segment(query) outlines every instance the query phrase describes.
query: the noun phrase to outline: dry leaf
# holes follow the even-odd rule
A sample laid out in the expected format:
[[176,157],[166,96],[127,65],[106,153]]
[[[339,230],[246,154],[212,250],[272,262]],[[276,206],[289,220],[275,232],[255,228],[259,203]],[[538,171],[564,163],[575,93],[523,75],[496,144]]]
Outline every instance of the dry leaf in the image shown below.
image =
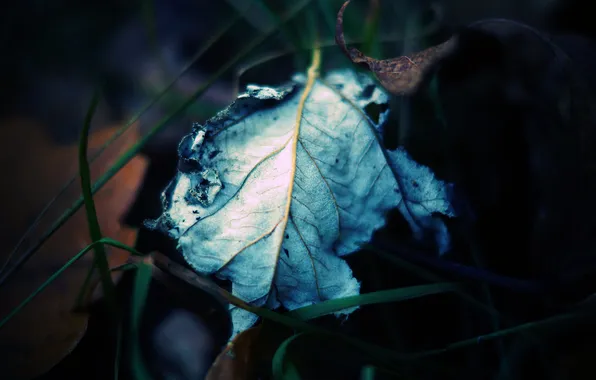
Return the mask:
[[395,95],[400,95],[409,94],[415,91],[420,83],[427,68],[444,56],[452,49],[455,43],[453,38],[441,44],[413,54],[385,60],[378,60],[367,56],[356,48],[346,46],[343,29],[343,14],[350,0],[344,3],[337,16],[336,33],[336,42],[352,62],[359,64],[374,73],[376,77],[384,88]]
[[[431,171],[415,162],[401,149],[391,151],[384,149],[380,136],[389,111],[383,111],[376,121],[364,112],[370,104],[387,109],[388,96],[365,75],[358,75],[350,70],[339,70],[306,84],[304,76],[297,75],[290,84],[278,88],[251,86],[230,106],[202,125],[197,125],[179,146],[180,171],[163,194],[164,212],[154,225],[178,241],[178,247],[187,262],[199,273],[214,275],[232,282],[232,293],[252,305],[274,309],[280,305],[291,310],[326,300],[358,295],[360,286],[343,257],[354,252],[371,239],[373,232],[383,226],[388,211],[397,207],[419,239],[426,233],[435,237],[441,253],[450,245],[445,225],[432,214],[452,215],[444,184],[436,179]],[[235,334],[252,326],[259,317],[238,307],[230,307]],[[355,309],[345,309],[335,315],[347,315]]]
[[[73,349],[85,332],[88,316],[71,312],[82,283],[92,263],[92,255],[88,255],[67,270],[6,325],[0,331],[0,372],[4,377],[12,379],[27,379],[46,372]],[[59,146],[48,137],[40,126],[23,120],[11,120],[3,123],[0,139],[7,147],[0,152],[1,158],[13,186],[4,190],[9,194],[2,197],[3,223],[12,232],[3,237],[0,258],[0,263],[4,263],[15,241],[14,237],[20,236],[39,211],[78,169],[78,144]],[[58,231],[44,245],[0,290],[0,318],[4,317],[70,258],[90,243],[88,227],[84,210],[81,209]],[[119,219],[134,199],[136,190],[142,180],[147,164],[145,159],[137,156],[94,196],[103,235],[134,245],[136,231],[121,226]],[[91,165],[92,178],[98,178],[129,146],[140,138],[135,126],[103,153],[101,157]],[[66,193],[59,199],[34,233],[33,241],[50,226],[57,217],[80,196],[80,184],[77,180]],[[118,128],[112,127],[99,130],[90,136],[89,153],[93,154]],[[108,248],[110,265],[114,266],[124,263],[129,256],[127,252]]]
[[253,364],[252,360],[253,352],[260,336],[261,326],[257,326],[244,331],[236,336],[218,356],[207,374],[206,380],[246,380],[250,379],[253,372]]

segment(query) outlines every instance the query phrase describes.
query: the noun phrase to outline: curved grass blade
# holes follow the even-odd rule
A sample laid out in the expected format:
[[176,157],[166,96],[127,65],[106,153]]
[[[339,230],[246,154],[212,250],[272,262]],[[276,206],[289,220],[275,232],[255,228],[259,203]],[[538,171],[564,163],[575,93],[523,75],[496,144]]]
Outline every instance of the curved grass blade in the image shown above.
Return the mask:
[[300,380],[300,377],[296,368],[291,362],[287,360],[288,349],[291,344],[298,339],[305,335],[303,333],[299,333],[288,338],[278,347],[276,351],[272,360],[272,375],[274,380]]
[[[368,244],[361,247],[372,252],[381,258],[420,277],[420,278],[434,283],[445,282],[445,279],[433,273],[421,266],[410,262],[394,255],[392,255],[370,244]],[[474,305],[480,309],[486,312],[490,315],[495,312],[494,310],[461,289],[459,288],[455,290],[455,294]],[[502,317],[497,312],[496,317]]]
[[[277,349],[272,360],[272,373],[273,379],[292,380],[301,378],[296,367],[288,358],[289,347],[299,339],[314,335],[310,333],[298,333],[286,339]],[[379,372],[384,372],[385,374],[393,376],[397,378],[402,378],[399,374],[385,368],[378,367],[371,365],[366,365],[361,370],[360,379],[362,380],[375,378],[375,374]]]
[[594,318],[594,313],[577,313],[568,313],[537,321],[530,322],[473,338],[457,342],[440,349],[431,350],[415,354],[412,355],[411,359],[419,359],[449,352],[458,349],[468,347],[479,344],[483,342],[500,338],[519,333],[528,333],[533,330],[537,330],[554,327],[560,323],[569,322],[588,317]]
[[[187,73],[191,68],[215,43],[218,40],[226,33],[242,18],[240,13],[236,13],[228,22],[212,35],[200,49],[195,54],[181,71],[164,89],[159,92],[126,123],[98,149],[96,153],[90,157],[89,162],[93,162],[115,141],[121,136],[146,112],[167,94],[174,86],[180,77]],[[11,252],[0,270],[0,274],[2,274],[12,259],[23,245],[26,239],[35,229],[41,220],[47,213],[51,207],[68,189],[77,179],[77,175],[74,175],[44,207],[19,240]],[[0,280],[0,286],[4,281]]]
[[382,365],[388,368],[397,368],[408,359],[409,356],[389,350],[383,348],[343,334],[330,331],[324,328],[312,325],[289,314],[283,314],[264,308],[252,306],[211,282],[209,278],[203,277],[162,255],[158,253],[154,253],[155,263],[157,267],[164,268],[171,274],[186,282],[203,290],[238,307],[255,314],[262,318],[305,333],[321,334],[338,340],[344,344],[348,344],[358,350],[367,354],[372,362]]
[[69,260],[51,276],[20,304],[11,311],[5,318],[0,321],[0,329],[21,310],[66,270],[73,264],[84,256],[86,253],[100,245],[107,245],[126,250],[132,254],[138,256],[145,256],[142,253],[124,244],[109,238],[103,238],[89,245],[79,252]]
[[[198,98],[218,79],[234,65],[267,39],[276,30],[279,24],[267,32],[262,34],[249,43],[231,59],[201,85],[197,91],[173,112],[159,121],[156,126],[119,158],[117,162],[100,177],[95,183],[92,188],[93,194],[103,187],[110,179],[136,155],[147,142],[187,108]],[[2,286],[16,271],[21,268],[43,244],[83,205],[83,200],[81,196],[69,209],[65,211],[41,238],[27,251],[18,260],[9,270],[0,277],[0,286]],[[291,10],[280,18],[280,22],[286,22],[295,16],[313,0],[302,0],[293,6]]]
[[253,313],[264,319],[277,323],[302,332],[322,334],[338,339],[342,342],[350,345],[362,351],[370,353],[371,357],[376,361],[391,366],[391,363],[402,362],[406,359],[406,356],[348,336],[343,334],[332,332],[328,330],[308,323],[286,314],[282,314],[268,309],[252,306],[211,282],[208,278],[201,276],[194,272],[174,262],[168,258],[158,253],[154,253],[155,262],[157,266],[167,268],[168,272],[176,276],[180,279],[236,306],[245,310]]
[[134,378],[138,380],[151,380],[152,378],[146,366],[142,356],[139,339],[141,322],[145,305],[149,290],[150,283],[152,279],[152,271],[153,265],[151,257],[147,257],[142,261],[138,265],[133,286],[131,305],[131,327],[130,331],[131,353],[131,369]]
[[429,295],[455,291],[459,289],[458,283],[439,283],[438,284],[422,285],[380,291],[337,299],[329,300],[297,309],[288,313],[288,315],[301,320],[309,320],[350,308],[361,306],[374,304],[405,301],[409,299],[413,299]]
[[368,365],[366,366],[361,369],[360,380],[374,380],[375,378],[376,372],[376,368],[373,366]]
[[[97,89],[92,99],[91,104],[87,113],[80,140],[79,153],[79,173],[83,197],[91,240],[94,241],[99,241],[102,237],[100,226],[97,217],[96,210],[91,191],[91,178],[89,164],[87,160],[88,134],[90,129],[91,121],[100,99],[100,93]],[[115,317],[116,308],[115,293],[115,288],[110,274],[108,261],[105,249],[103,245],[98,245],[95,249],[94,261],[89,273],[91,273],[94,266],[98,268],[103,289],[109,307]],[[86,278],[90,278],[89,274]]]
[[397,248],[395,243],[379,239],[372,244],[364,244],[362,248],[387,252],[389,254],[395,254],[409,261],[423,265],[471,280],[480,281],[484,281],[494,286],[520,293],[543,295],[548,291],[544,284],[536,281],[524,280],[501,275],[485,270],[426,255],[414,248],[401,244]]

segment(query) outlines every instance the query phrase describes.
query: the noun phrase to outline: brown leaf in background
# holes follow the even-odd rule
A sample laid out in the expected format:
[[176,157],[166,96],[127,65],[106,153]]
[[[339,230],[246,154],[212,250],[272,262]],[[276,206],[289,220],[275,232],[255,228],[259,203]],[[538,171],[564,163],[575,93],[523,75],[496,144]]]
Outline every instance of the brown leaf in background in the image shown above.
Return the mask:
[[357,49],[346,45],[343,29],[343,15],[346,8],[350,1],[348,0],[343,5],[338,13],[336,27],[336,42],[352,62],[360,65],[373,72],[383,87],[388,91],[395,95],[400,95],[409,94],[415,91],[422,79],[426,69],[446,54],[453,48],[454,42],[453,38],[441,44],[413,54],[385,60],[378,60],[367,56]]
[[[0,237],[0,264],[4,264],[13,246],[40,210],[78,170],[78,145],[58,145],[45,134],[42,127],[24,120],[11,120],[1,124],[0,139],[5,145],[0,151],[0,159],[7,181],[1,199],[3,233]],[[0,371],[3,377],[14,379],[28,379],[46,372],[74,348],[85,332],[88,316],[71,312],[83,282],[92,263],[91,252],[67,270],[0,330]],[[59,230],[42,247],[0,290],[0,318],[4,317],[68,260],[91,242],[85,213],[82,208]],[[133,201],[147,166],[146,159],[136,156],[94,196],[98,217],[103,235],[133,246],[137,231],[121,226],[119,219]],[[107,170],[123,152],[139,139],[138,127],[134,126],[107,149],[90,167],[93,181]],[[35,241],[80,195],[80,182],[76,181],[57,201],[34,232],[31,241]],[[93,154],[118,128],[110,127],[96,131],[89,138],[89,155]],[[125,251],[108,248],[110,266],[117,266],[127,261],[129,254]]]
[[254,373],[254,363],[252,359],[261,331],[261,326],[257,326],[246,330],[237,335],[218,356],[207,374],[206,380],[247,380],[252,378]]

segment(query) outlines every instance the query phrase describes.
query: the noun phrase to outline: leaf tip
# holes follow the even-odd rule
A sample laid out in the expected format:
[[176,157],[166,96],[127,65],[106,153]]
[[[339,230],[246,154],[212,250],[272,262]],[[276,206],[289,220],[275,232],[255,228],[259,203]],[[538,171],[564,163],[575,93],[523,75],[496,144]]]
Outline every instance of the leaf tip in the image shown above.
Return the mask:
[[372,60],[365,56],[362,52],[357,49],[352,47],[348,48],[346,44],[345,39],[343,28],[343,19],[345,10],[349,4],[351,0],[347,0],[342,6],[339,11],[337,16],[336,27],[335,39],[336,43],[342,50],[347,57],[354,63],[362,64],[364,66],[368,69],[370,69],[369,60]]

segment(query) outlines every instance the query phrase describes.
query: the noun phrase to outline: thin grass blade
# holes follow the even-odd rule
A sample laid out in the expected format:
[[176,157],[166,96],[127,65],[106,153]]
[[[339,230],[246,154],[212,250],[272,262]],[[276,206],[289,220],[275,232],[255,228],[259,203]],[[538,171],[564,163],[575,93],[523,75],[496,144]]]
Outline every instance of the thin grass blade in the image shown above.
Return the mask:
[[360,376],[360,380],[375,380],[376,370],[374,366],[367,365],[362,368]]
[[308,320],[316,318],[343,310],[359,306],[384,303],[405,301],[405,300],[418,298],[429,295],[455,291],[459,289],[458,283],[439,283],[437,284],[423,285],[379,291],[365,294],[337,299],[329,300],[297,309],[288,313],[289,316],[302,320]]
[[300,380],[299,374],[295,366],[288,359],[288,350],[291,344],[304,335],[303,333],[299,333],[285,340],[277,349],[272,360],[272,371],[273,379],[278,380]]
[[141,352],[139,336],[140,336],[140,327],[152,277],[152,270],[153,266],[151,257],[147,257],[146,259],[139,263],[134,282],[131,303],[131,326],[130,330],[131,354],[131,366],[133,377],[138,380],[151,380],[152,378],[146,366]]
[[[80,140],[79,153],[79,173],[83,197],[91,240],[94,242],[102,239],[101,231],[91,190],[91,178],[89,164],[87,160],[88,135],[92,119],[100,99],[100,92],[97,90],[94,94],[86,116]],[[95,253],[93,266],[97,268],[99,272],[104,294],[107,302],[114,316],[116,311],[115,288],[110,273],[105,247],[101,244],[95,247]],[[88,274],[87,278],[91,277]],[[92,272],[93,268],[89,270]]]
[[458,349],[477,345],[483,342],[500,338],[519,333],[528,333],[547,328],[553,328],[561,323],[569,323],[569,322],[585,318],[593,318],[595,313],[566,313],[549,318],[523,324],[488,334],[450,344],[445,348],[427,351],[412,355],[412,359],[419,359],[449,352]]

